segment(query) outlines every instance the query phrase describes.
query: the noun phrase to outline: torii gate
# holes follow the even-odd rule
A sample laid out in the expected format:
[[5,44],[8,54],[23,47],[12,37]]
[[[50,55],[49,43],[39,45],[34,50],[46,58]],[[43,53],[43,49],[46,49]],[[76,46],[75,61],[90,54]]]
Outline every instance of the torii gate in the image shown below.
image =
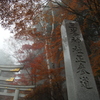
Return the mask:
[[[13,96],[14,97],[13,100],[18,100],[19,97],[25,97],[25,94],[20,93],[20,91],[28,91],[32,90],[35,86],[33,85],[29,86],[25,86],[11,85],[0,84],[0,89],[3,89],[3,92],[0,92],[0,95],[5,96]],[[0,81],[13,81],[14,79],[14,77],[12,77],[10,78],[1,76],[1,72],[7,72],[5,71],[10,72],[16,72],[20,71],[21,68],[23,68],[23,65],[0,65]],[[8,90],[14,90],[14,92],[12,93],[8,93]]]
[[[14,97],[13,100],[18,100],[19,97],[25,97],[25,94],[19,93],[21,91],[28,91],[32,90],[35,86],[34,85],[28,86],[22,86],[12,85],[8,85],[0,84],[0,89],[4,89],[4,91],[2,92],[0,92],[0,95],[7,96],[13,96]],[[15,90],[14,93],[8,93],[8,90]]]
[[23,68],[23,65],[0,65],[0,81],[13,81],[14,79],[14,77],[12,77],[10,78],[1,76],[1,73],[4,72],[16,72],[20,71],[21,68]]

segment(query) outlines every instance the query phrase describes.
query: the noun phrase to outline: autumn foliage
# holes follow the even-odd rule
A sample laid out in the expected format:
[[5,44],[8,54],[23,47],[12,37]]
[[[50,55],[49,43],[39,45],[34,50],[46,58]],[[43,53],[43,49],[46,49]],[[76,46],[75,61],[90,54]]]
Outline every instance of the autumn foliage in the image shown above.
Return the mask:
[[[4,1],[0,1],[0,12],[1,10],[0,17],[2,26],[6,28],[9,28],[14,35],[15,33],[15,39],[30,41],[32,41],[32,43],[28,44],[26,43],[22,45],[22,47],[15,52],[16,55],[19,63],[24,63],[24,70],[25,70],[27,74],[20,74],[18,75],[22,78],[18,80],[15,80],[13,84],[18,84],[19,80],[22,84],[27,85],[31,85],[29,84],[35,85],[36,88],[34,90],[31,94],[27,96],[27,98],[31,98],[36,100],[39,100],[41,96],[44,96],[46,92],[46,94],[48,99],[47,100],[51,99],[51,97],[56,100],[63,100],[63,95],[62,97],[63,91],[60,96],[60,94],[64,81],[64,74],[63,76],[64,70],[63,57],[62,42],[60,28],[63,20],[66,19],[71,20],[75,20],[79,22],[87,48],[88,53],[90,54],[90,58],[94,74],[95,75],[99,75],[99,69],[100,71],[99,64],[99,59],[100,54],[98,49],[99,49],[100,23],[99,18],[100,20],[100,4],[99,0],[60,0],[63,2],[58,2],[51,0],[47,0],[46,2],[41,0],[24,0],[24,3],[19,0],[2,0]],[[54,96],[57,91],[57,94],[59,90],[59,94],[58,94],[55,99]],[[61,97],[62,99],[59,98]]]
[[100,60],[100,49],[99,51],[100,47],[100,41],[99,41],[95,43],[92,43],[91,48],[91,52],[93,53],[89,56],[90,58],[91,63],[93,70],[94,75],[99,77],[100,75],[100,62],[99,64]]

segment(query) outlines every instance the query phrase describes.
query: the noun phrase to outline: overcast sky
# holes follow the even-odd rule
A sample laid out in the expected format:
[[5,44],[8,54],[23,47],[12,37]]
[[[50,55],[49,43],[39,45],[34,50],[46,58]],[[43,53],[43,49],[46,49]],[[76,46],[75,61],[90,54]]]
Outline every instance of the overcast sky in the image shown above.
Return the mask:
[[7,42],[8,44],[7,39],[9,39],[12,34],[11,34],[9,30],[5,30],[3,27],[2,28],[0,24],[0,64],[9,64],[13,61],[11,61],[9,52],[6,51],[8,51],[7,48]]
[[5,42],[6,44],[6,39],[9,39],[11,35],[9,30],[5,30],[3,27],[2,28],[0,24],[0,49],[3,49],[4,47]]

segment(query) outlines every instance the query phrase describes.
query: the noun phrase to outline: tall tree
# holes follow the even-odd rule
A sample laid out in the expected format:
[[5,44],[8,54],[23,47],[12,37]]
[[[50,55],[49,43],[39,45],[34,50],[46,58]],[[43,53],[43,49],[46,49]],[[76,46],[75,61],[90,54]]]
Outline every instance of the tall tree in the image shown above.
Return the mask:
[[[41,98],[41,94],[43,91],[43,95],[42,98],[44,97],[44,93],[46,93],[45,89],[48,89],[48,94],[45,94],[45,96],[51,100],[51,98],[55,98],[55,100],[58,100],[58,98],[61,100],[65,99],[63,94],[67,95],[66,94],[65,89],[62,89],[62,84],[64,83],[65,79],[63,71],[64,67],[58,68],[54,68],[48,69],[47,63],[46,61],[46,57],[44,52],[41,52],[41,53],[37,55],[37,53],[34,57],[34,53],[29,52],[31,48],[32,49],[37,50],[43,48],[44,46],[40,44],[42,46],[37,47],[36,44],[29,45],[25,44],[24,46],[23,44],[21,51],[20,49],[20,53],[22,53],[25,51],[23,50],[28,50],[28,51],[30,55],[31,56],[26,56],[25,58],[21,60],[22,59],[18,60],[22,63],[24,63],[24,67],[26,71],[27,69],[27,75],[26,73],[22,73],[18,75],[16,75],[20,77],[20,79],[15,79],[13,83],[14,84],[18,85],[20,81],[21,84],[24,83],[23,85],[30,85],[30,81],[31,83],[32,84],[36,86],[37,87],[33,90],[37,93],[35,95],[33,91],[30,95],[27,95],[26,99],[27,99],[31,98],[29,99],[31,100],[35,98],[37,99]],[[40,90],[43,89],[42,91]]]
[[[0,5],[1,4],[0,8],[1,14],[0,12],[1,24],[6,28],[10,28],[15,35],[16,38],[23,39],[25,38],[27,40],[30,35],[31,39],[36,43],[43,43],[44,45],[44,49],[46,62],[44,59],[46,65],[48,69],[53,68],[57,68],[63,66],[63,57],[61,40],[60,29],[61,24],[63,20],[63,19],[74,20],[78,21],[80,23],[81,27],[84,37],[87,45],[88,43],[89,51],[88,49],[89,53],[91,43],[93,43],[95,38],[94,39],[95,36],[98,37],[100,32],[100,24],[99,20],[100,6],[100,1],[98,0],[70,0],[72,1],[66,0],[62,0],[58,2],[57,0],[49,0],[45,1],[39,0],[24,0],[23,2],[20,0],[13,0],[15,1],[7,0],[3,0],[5,1],[0,1]],[[36,56],[39,57],[40,55]],[[32,65],[31,63],[32,67],[34,64]]]

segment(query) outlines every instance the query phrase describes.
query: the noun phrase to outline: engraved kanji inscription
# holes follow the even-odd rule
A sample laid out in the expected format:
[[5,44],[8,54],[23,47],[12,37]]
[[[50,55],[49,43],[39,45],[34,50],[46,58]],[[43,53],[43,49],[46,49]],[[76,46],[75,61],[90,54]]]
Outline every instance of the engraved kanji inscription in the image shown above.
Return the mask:
[[83,63],[80,63],[78,68],[77,69],[77,73],[81,74],[79,75],[90,74],[87,70],[86,72],[86,69]]
[[82,41],[78,38],[80,37],[75,37],[74,35],[71,39],[71,43],[80,43]]
[[76,55],[76,61],[74,62],[86,63],[86,62],[83,57],[82,55]]
[[83,87],[87,89],[91,89],[94,88],[90,86],[89,79],[88,77],[83,77],[85,76],[81,77],[80,78],[81,87]]
[[81,46],[75,46],[72,48],[73,52],[74,52],[78,53],[83,54],[83,52],[81,48],[79,47]]

